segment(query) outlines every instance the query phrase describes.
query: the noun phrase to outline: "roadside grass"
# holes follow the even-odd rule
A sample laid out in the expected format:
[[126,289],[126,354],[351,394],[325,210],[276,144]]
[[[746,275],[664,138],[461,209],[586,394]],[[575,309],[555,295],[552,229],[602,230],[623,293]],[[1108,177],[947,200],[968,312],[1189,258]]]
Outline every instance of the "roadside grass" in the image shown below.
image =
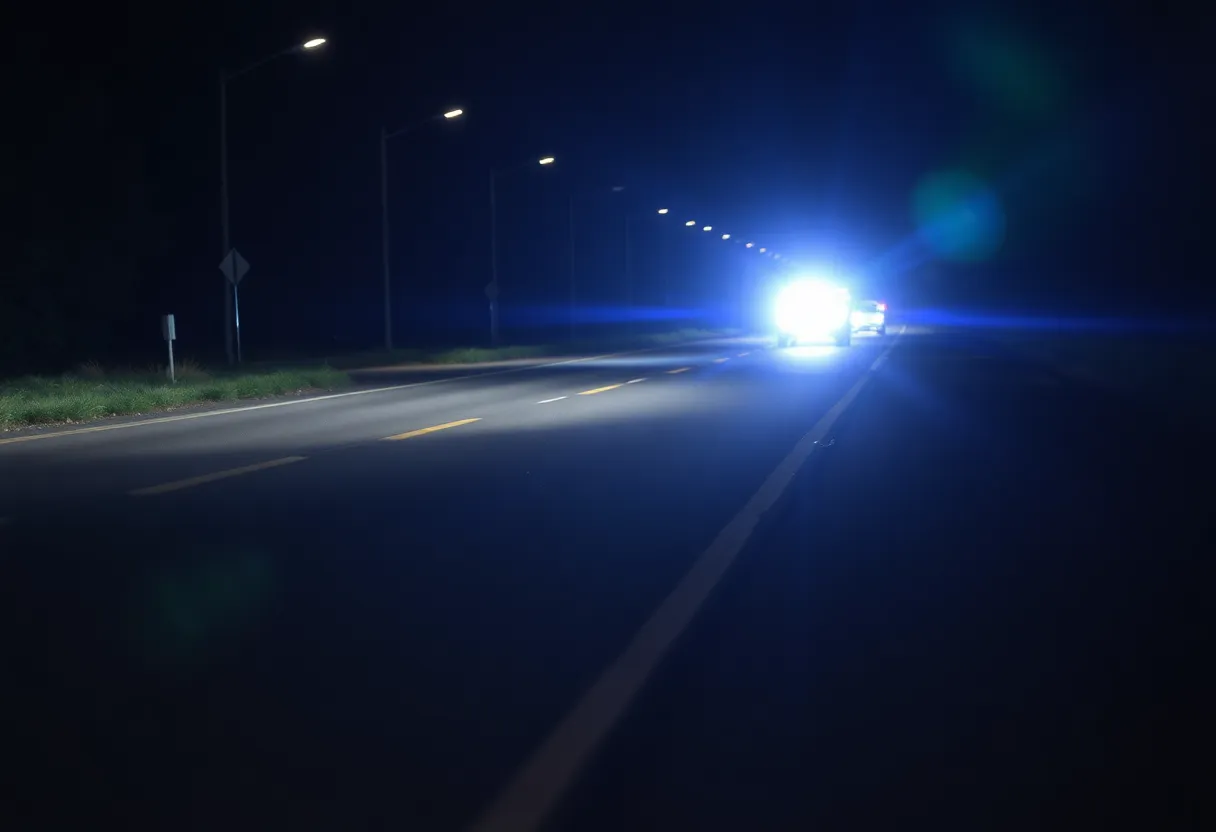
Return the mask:
[[0,381],[0,431],[40,425],[77,423],[112,416],[141,414],[199,404],[335,389],[351,383],[345,372],[326,366],[245,373],[213,373],[187,360],[177,367],[177,383],[169,383],[164,368],[152,367],[142,371],[106,369],[94,361],[82,364],[74,372],[55,377],[30,376]]
[[188,359],[176,365],[177,383],[169,383],[164,366],[118,370],[90,361],[61,376],[30,376],[0,381],[0,431],[43,425],[79,423],[107,417],[163,411],[192,405],[338,389],[353,383],[346,371],[402,364],[455,365],[568,356],[648,347],[736,334],[735,330],[684,329],[676,331],[597,339],[553,345],[523,345],[494,348],[469,347],[438,350],[409,349],[353,353],[316,360],[306,364],[291,362],[260,362],[246,366],[243,372],[211,371]]

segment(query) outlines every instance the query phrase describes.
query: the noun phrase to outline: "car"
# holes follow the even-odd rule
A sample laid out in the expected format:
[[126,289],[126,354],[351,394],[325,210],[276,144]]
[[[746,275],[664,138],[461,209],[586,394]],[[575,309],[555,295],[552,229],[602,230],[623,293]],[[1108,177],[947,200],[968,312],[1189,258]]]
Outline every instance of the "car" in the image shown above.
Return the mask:
[[851,316],[853,305],[849,289],[830,280],[805,279],[794,281],[783,287],[777,296],[774,312],[778,348],[831,338],[838,346],[850,346],[853,331]]
[[857,302],[851,315],[853,333],[868,331],[874,332],[880,335],[886,335],[886,321],[887,303],[876,300],[862,300]]

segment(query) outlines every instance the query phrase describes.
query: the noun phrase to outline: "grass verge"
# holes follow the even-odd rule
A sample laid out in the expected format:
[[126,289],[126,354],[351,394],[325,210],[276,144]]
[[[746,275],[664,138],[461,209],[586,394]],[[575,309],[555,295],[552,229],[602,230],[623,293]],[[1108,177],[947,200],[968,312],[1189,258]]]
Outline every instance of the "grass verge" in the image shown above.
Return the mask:
[[57,377],[31,376],[0,382],[0,431],[40,425],[77,423],[111,416],[133,415],[206,403],[275,396],[334,389],[350,384],[347,374],[328,366],[233,374],[210,374],[196,365],[187,363],[180,367],[177,383],[169,383],[163,370],[111,372],[93,364],[82,365],[76,372]]

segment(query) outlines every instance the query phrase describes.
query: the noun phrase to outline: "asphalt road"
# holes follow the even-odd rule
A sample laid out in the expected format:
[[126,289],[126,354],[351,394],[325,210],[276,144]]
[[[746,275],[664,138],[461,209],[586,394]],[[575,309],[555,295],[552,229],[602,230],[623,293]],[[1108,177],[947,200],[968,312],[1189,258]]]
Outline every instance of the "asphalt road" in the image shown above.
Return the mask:
[[[777,351],[756,340],[723,341],[276,406],[8,443],[0,439],[0,557],[4,751],[19,763],[0,800],[15,829],[94,827],[220,829],[515,829],[536,812],[554,829],[864,827],[914,819],[1011,828],[1047,824],[1077,809],[1115,813],[1161,796],[1147,785],[1196,739],[1206,691],[1191,678],[1202,584],[1191,575],[1207,535],[1205,491],[1185,487],[1174,465],[1201,466],[1207,452],[1180,435],[1154,436],[1152,415],[958,335],[917,331],[895,338]],[[1185,810],[1188,780],[1180,770],[1169,799]]]

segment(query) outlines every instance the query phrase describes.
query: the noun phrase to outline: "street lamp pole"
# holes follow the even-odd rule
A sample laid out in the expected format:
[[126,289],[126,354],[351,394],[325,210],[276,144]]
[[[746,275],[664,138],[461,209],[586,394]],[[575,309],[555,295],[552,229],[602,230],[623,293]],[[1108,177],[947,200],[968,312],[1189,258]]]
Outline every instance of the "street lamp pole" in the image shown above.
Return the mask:
[[[220,77],[220,152],[221,176],[221,212],[222,246],[221,259],[227,257],[231,246],[230,239],[230,219],[227,126],[227,86],[228,74],[221,70]],[[233,289],[224,278],[224,339],[227,362],[231,366],[235,361],[233,339],[233,322],[234,318]]]
[[626,334],[632,335],[634,327],[634,316],[633,285],[631,265],[631,247],[632,215],[626,213],[625,218],[624,253],[624,278],[626,294]]
[[491,243],[491,280],[489,288],[489,304],[491,339],[491,344],[495,347],[499,346],[498,271],[497,240],[497,197],[496,190],[497,173],[491,169],[490,180]]
[[383,287],[383,307],[384,349],[389,352],[393,349],[390,249],[389,232],[387,153],[388,130],[382,126],[380,141],[381,197],[381,212]]
[[569,339],[574,342],[576,335],[576,274],[575,241],[574,196],[572,192],[568,197],[568,226],[569,270]]
[[[526,162],[502,170],[490,169],[490,215],[491,222],[490,237],[491,281],[487,289],[487,296],[489,301],[491,340],[493,346],[499,346],[499,296],[498,263],[497,178],[500,174],[521,168],[533,162]],[[552,165],[556,160],[551,156],[545,156],[535,162],[541,166]]]
[[[227,257],[231,249],[230,228],[230,211],[228,157],[227,88],[229,82],[254,70],[280,57],[316,48],[326,43],[326,38],[313,38],[301,44],[292,46],[263,58],[238,71],[230,73],[221,69],[220,74],[220,132],[221,204],[222,258]],[[229,287],[225,276],[225,345],[227,361],[231,366],[239,357],[234,351],[235,301],[236,285]]]
[[405,127],[390,133],[387,128],[382,126],[380,140],[381,217],[382,247],[384,338],[384,347],[387,352],[393,350],[390,239],[388,169],[388,140],[402,135],[433,121],[450,120],[460,117],[465,112],[461,109],[452,109],[419,123]]

